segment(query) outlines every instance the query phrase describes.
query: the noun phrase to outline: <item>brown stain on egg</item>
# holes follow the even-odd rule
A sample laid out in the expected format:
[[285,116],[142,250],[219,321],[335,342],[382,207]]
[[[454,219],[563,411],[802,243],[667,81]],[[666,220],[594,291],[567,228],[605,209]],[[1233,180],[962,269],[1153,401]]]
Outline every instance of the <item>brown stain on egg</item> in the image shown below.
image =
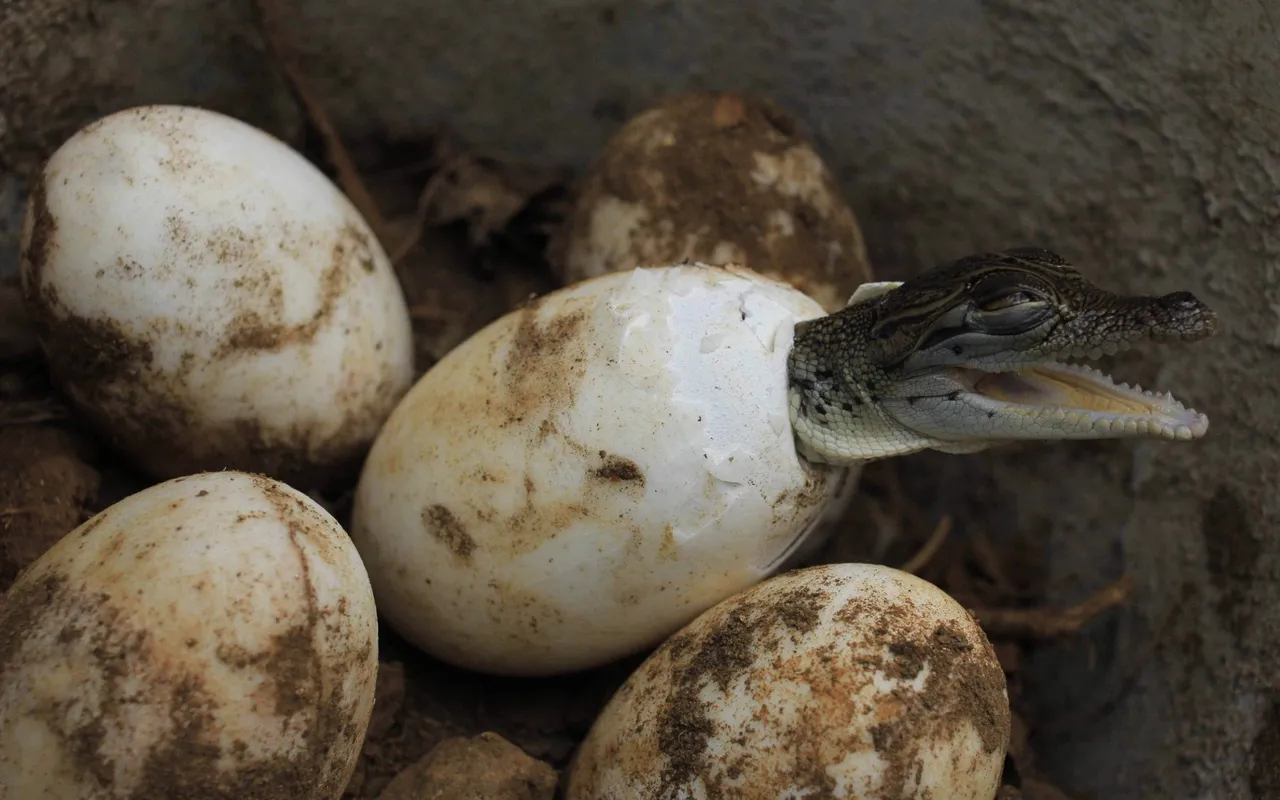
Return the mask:
[[[650,796],[670,796],[699,782],[709,800],[742,797],[744,779],[759,796],[772,796],[790,787],[829,797],[836,786],[826,767],[846,754],[875,748],[886,763],[884,785],[864,796],[869,800],[904,798],[924,767],[927,741],[945,743],[972,726],[984,751],[992,755],[1007,747],[1011,723],[1003,673],[987,640],[971,617],[952,619],[900,595],[892,597],[870,590],[833,609],[834,593],[849,580],[818,568],[798,571],[807,581],[759,586],[668,640],[630,679],[606,713],[609,724],[589,738],[570,777],[569,798],[597,796],[603,775],[617,768],[627,789]],[[776,714],[776,686],[805,685],[807,697],[783,719]],[[768,730],[779,761],[766,767],[751,748],[753,731]],[[734,696],[753,704],[754,715],[739,724],[720,705]],[[887,692],[873,689],[878,673],[905,683]],[[869,742],[849,721],[873,719]],[[986,768],[956,754],[954,769]],[[825,617],[830,638],[812,639]],[[905,684],[925,676],[919,692]],[[713,756],[709,744],[713,736],[719,743]]]
[[[523,496],[514,508],[497,511],[481,501],[471,505],[465,517],[459,509],[449,509],[476,545],[508,557],[529,553],[584,520],[610,529],[628,523],[618,518],[616,499],[621,492],[631,496],[646,485],[643,471],[631,458],[587,447],[561,430],[557,419],[573,408],[595,344],[590,315],[595,296],[561,296],[538,298],[505,319],[506,330],[495,334],[485,350],[467,354],[468,363],[441,362],[440,382],[468,381],[468,391],[452,391],[432,398],[414,411],[416,415],[430,415],[437,425],[466,432],[489,420],[522,445],[523,457],[512,460],[518,473],[468,462],[457,477],[479,498],[492,493],[491,483],[498,482],[523,488]],[[534,479],[567,460],[585,462],[581,483]],[[492,369],[481,372],[475,367],[484,362]]]
[[518,312],[518,321],[504,362],[501,383],[506,400],[503,411],[507,424],[531,423],[534,431],[552,412],[566,410],[574,405],[578,383],[585,372],[587,356],[587,344],[583,336],[589,332],[587,309],[570,302],[557,306],[557,313],[544,321],[539,319],[539,311],[543,306],[543,299],[532,302]]
[[[796,286],[834,312],[859,284],[873,279],[861,230],[833,175],[821,163],[791,117],[765,98],[733,93],[694,92],[667,97],[626,122],[612,138],[580,186],[573,210],[549,242],[548,259],[570,280],[645,264],[676,263],[688,260],[719,264],[718,257],[742,262],[752,270]],[[609,263],[590,264],[588,242],[599,207],[613,198],[643,211],[644,216],[630,232],[630,246]],[[755,178],[762,156],[783,172],[800,169],[821,199],[815,201],[804,192],[790,194]]]
[[[291,324],[275,321],[285,318],[284,294],[277,286],[270,296],[270,303],[265,315],[260,310],[247,310],[236,316],[228,326],[216,357],[240,351],[278,351],[287,346],[307,343],[313,340],[320,329],[331,319],[339,301],[350,288],[353,262],[362,272],[373,272],[373,257],[369,236],[349,222],[342,229],[332,247],[330,261],[318,281],[318,306],[309,319],[301,323]],[[244,242],[220,241],[216,238],[204,246],[234,254],[236,262],[252,264],[253,260],[242,250]],[[262,280],[276,281],[275,277],[264,274]]]
[[[11,686],[24,673],[62,663],[71,664],[85,676],[71,691],[72,696],[85,696],[87,713],[71,713],[71,698],[46,697],[31,713],[47,727],[66,760],[68,774],[53,779],[72,781],[91,790],[130,800],[195,796],[229,800],[248,797],[276,800],[335,795],[345,785],[344,750],[353,753],[358,744],[357,727],[333,717],[347,712],[329,698],[315,698],[304,693],[321,687],[313,672],[300,675],[292,666],[307,660],[312,644],[293,633],[278,637],[269,653],[245,656],[245,665],[267,662],[266,672],[289,691],[277,690],[276,712],[307,727],[304,748],[253,761],[242,743],[223,746],[217,716],[237,711],[223,706],[201,672],[180,670],[168,655],[178,643],[164,641],[155,631],[137,626],[137,617],[108,592],[84,592],[70,576],[50,569],[46,574],[20,581],[0,603],[0,681]],[[138,721],[157,716],[165,718],[153,740],[140,736],[136,780],[118,777],[116,760],[106,745],[129,741]],[[35,638],[53,626],[61,631],[55,638]]]
[[403,389],[394,377],[383,377],[377,391],[350,400],[339,394],[332,399],[344,416],[336,434],[317,440],[315,425],[304,420],[286,429],[268,428],[252,417],[202,423],[188,382],[192,370],[212,359],[235,358],[237,353],[273,350],[314,340],[353,285],[353,275],[372,271],[373,247],[367,234],[352,223],[345,226],[332,246],[330,261],[319,280],[320,306],[306,322],[292,325],[273,321],[284,317],[284,293],[277,277],[256,264],[270,243],[233,228],[217,229],[210,239],[197,234],[180,216],[171,215],[166,224],[171,248],[205,250],[243,267],[228,289],[264,307],[243,310],[234,318],[211,357],[186,351],[173,366],[159,364],[156,355],[184,323],[161,319],[136,327],[74,313],[44,274],[49,255],[58,245],[58,226],[47,208],[47,175],[33,186],[29,208],[32,231],[22,252],[24,297],[55,383],[64,388],[80,413],[112,446],[145,471],[160,479],[227,468],[266,473],[288,480],[323,484],[352,473],[376,432],[376,423],[389,415]]
[[[13,724],[16,714],[29,714],[47,727],[63,757],[64,774],[52,779],[77,782],[89,791],[135,800],[163,797],[256,798],[275,800],[338,795],[346,783],[369,718],[359,689],[346,697],[345,675],[371,685],[376,663],[376,643],[370,626],[355,626],[341,597],[334,608],[322,606],[311,572],[312,559],[336,563],[341,542],[323,517],[295,495],[258,476],[250,476],[284,525],[299,562],[301,579],[287,588],[302,607],[293,624],[284,624],[262,650],[251,650],[229,639],[209,644],[211,658],[230,670],[249,670],[261,676],[266,709],[253,705],[258,713],[275,714],[281,727],[263,738],[298,742],[255,757],[245,741],[224,742],[225,720],[250,708],[212,681],[199,655],[174,657],[207,645],[194,631],[165,626],[161,609],[148,606],[145,596],[84,589],[96,575],[68,575],[57,561],[39,563],[0,600],[0,683],[13,686],[32,679],[43,700],[31,709],[0,706],[1,724]],[[129,552],[112,553],[116,537],[103,541],[98,527],[89,526],[65,548],[93,547],[105,557],[85,569],[105,569],[104,578],[127,562]],[[82,677],[70,687],[40,682],[40,676],[62,664]],[[118,764],[114,751],[122,742],[131,748],[130,760]],[[234,605],[209,609],[236,618],[242,612]],[[208,630],[215,639],[222,637],[216,624]],[[191,591],[204,592],[206,583],[198,581]],[[167,510],[172,504],[152,508],[153,513]]]
[[696,776],[701,776],[712,800],[723,796],[708,773],[707,745],[716,728],[705,704],[699,697],[702,687],[710,681],[727,695],[739,676],[749,672],[758,654],[771,648],[769,642],[786,630],[802,636],[812,630],[828,597],[819,589],[796,587],[772,603],[745,601],[727,609],[715,625],[704,628],[705,636],[682,631],[660,648],[670,663],[670,673],[678,677],[676,685],[670,689],[658,722],[657,737],[659,751],[666,759],[659,783],[662,795],[673,793]]
[[914,681],[926,668],[929,672],[921,691],[899,686],[886,698],[881,721],[871,729],[873,744],[886,765],[885,785],[881,793],[886,797],[899,797],[923,767],[923,741],[949,741],[966,725],[975,730],[987,754],[1007,748],[1011,725],[1005,678],[992,647],[973,619],[962,625],[952,621],[936,621],[932,614],[916,607],[908,596],[892,601],[872,593],[851,599],[835,616],[835,620],[854,626],[873,620],[869,633],[874,640],[889,640],[877,662],[869,665],[900,681]]
[[619,456],[610,454],[606,451],[600,451],[600,457],[603,462],[600,466],[590,470],[587,477],[600,481],[612,483],[619,483],[626,482],[633,483],[642,488],[645,486],[645,476],[636,463],[629,459]]
[[430,535],[442,543],[459,558],[467,560],[476,548],[475,540],[468,534],[459,518],[445,506],[438,504],[432,504],[423,509],[421,516],[424,527]]

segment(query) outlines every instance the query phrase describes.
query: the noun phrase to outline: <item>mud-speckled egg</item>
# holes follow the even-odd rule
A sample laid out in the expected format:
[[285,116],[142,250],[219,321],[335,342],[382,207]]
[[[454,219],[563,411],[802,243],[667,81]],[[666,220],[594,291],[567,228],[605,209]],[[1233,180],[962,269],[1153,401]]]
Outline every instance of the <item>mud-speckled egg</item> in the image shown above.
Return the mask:
[[357,553],[340,525],[310,498],[270,478],[231,471],[178,478],[141,491],[101,512],[67,535],[28,568],[0,600],[0,798],[248,798],[276,800],[339,798],[355,766],[372,708],[377,669],[377,622],[372,591]]
[[457,665],[493,673],[540,675],[584,669],[652,646],[713,604],[769,576],[796,549],[839,487],[844,470],[810,464],[797,455],[788,414],[786,362],[796,322],[823,314],[817,302],[791,287],[744,269],[691,264],[614,273],[555,291],[496,321],[453,350],[418,381],[389,418],[372,447],[356,492],[351,534],[366,564],[383,618],[422,649]]
[[568,772],[566,800],[621,800],[625,798],[773,800],[780,798],[839,798],[991,800],[998,788],[1012,723],[1004,674],[982,630],[964,608],[937,587],[907,573],[878,565],[836,564],[784,573],[715,606],[661,645],[624,684],[595,722]]
[[692,92],[664,98],[629,120],[614,134],[578,187],[572,211],[553,238],[549,257],[563,280],[570,282],[629,268],[693,260],[715,264],[735,263],[800,288],[831,312],[840,309],[858,285],[873,279],[861,230],[833,175],[792,118],[766,99],[734,93]]
[[408,309],[388,258],[356,209],[320,171],[281,141],[243,122],[207,110],[175,106],[147,106],[114,113],[80,130],[54,153],[33,185],[21,234],[20,277],[52,374],[83,415],[138,465],[160,479],[221,467],[243,469],[287,479],[326,475],[357,465],[380,425],[415,377]]

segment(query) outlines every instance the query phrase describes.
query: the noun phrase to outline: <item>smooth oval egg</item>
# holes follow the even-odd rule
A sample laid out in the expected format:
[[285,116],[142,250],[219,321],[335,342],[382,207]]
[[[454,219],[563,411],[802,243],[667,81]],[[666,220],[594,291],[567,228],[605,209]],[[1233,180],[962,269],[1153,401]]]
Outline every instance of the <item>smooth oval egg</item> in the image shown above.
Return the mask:
[[268,478],[234,471],[178,478],[127,497],[73,530],[29,567],[0,600],[0,797],[69,799],[214,797],[286,800],[340,797],[354,768],[372,710],[377,668],[377,622],[372,592],[357,553],[339,524],[307,496]]
[[543,675],[585,669],[654,645],[711,605],[769,576],[802,541],[840,484],[844,470],[808,464],[796,454],[788,413],[785,364],[797,321],[822,315],[819,304],[791,287],[742,269],[682,265],[609,274],[551,293],[487,326],[448,354],[419,380],[388,419],[366,461],[354,502],[352,536],[370,573],[382,617],[419,648],[456,665],[496,674]]
[[834,564],[785,573],[725,601],[700,616],[656,650],[621,687],[597,719],[568,771],[566,800],[614,798],[735,798],[742,800],[813,797],[844,798],[990,800],[998,789],[1012,723],[1004,674],[984,633],[965,609],[938,588],[905,572],[878,565]]
[[388,258],[356,209],[320,171],[284,143],[240,121],[204,109],[150,105],[114,113],[80,130],[54,153],[33,185],[21,234],[21,273],[24,290],[52,375],[86,419],[144,470],[162,479],[220,467],[263,472],[282,479],[315,478],[357,466],[378,428],[414,377],[409,312]]

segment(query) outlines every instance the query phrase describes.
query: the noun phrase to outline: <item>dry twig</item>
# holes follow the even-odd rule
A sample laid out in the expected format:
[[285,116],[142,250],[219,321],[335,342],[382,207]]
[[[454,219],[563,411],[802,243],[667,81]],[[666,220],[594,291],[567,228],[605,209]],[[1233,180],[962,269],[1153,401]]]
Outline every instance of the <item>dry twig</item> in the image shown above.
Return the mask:
[[1037,608],[1029,609],[1002,609],[998,608],[974,609],[973,613],[988,636],[992,638],[1021,639],[1050,639],[1073,635],[1106,610],[1127,603],[1132,592],[1133,582],[1128,574],[1077,605],[1064,609]]
[[39,423],[64,419],[68,416],[66,409],[54,402],[45,400],[23,401],[0,401],[0,427],[31,425]]
[[948,514],[944,514],[939,520],[932,534],[919,550],[901,567],[902,571],[915,574],[925,567],[936,554],[947,538],[952,529],[952,517]]
[[420,241],[428,218],[431,206],[453,168],[465,158],[465,154],[458,154],[443,163],[425,186],[420,196],[407,230],[399,242],[391,252],[391,262],[398,265]]
[[300,59],[291,41],[284,33],[285,26],[278,6],[279,0],[255,0],[263,37],[276,59],[298,102],[324,142],[326,153],[336,172],[339,185],[369,225],[385,249],[390,248],[390,228],[363,179],[316,92],[302,68]]

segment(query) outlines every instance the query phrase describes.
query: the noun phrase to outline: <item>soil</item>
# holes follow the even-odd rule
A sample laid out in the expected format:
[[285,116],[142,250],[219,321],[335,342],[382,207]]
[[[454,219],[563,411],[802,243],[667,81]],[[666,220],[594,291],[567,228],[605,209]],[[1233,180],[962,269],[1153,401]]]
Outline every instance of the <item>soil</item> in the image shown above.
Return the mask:
[[[383,627],[379,642],[381,669],[373,720],[345,798],[378,798],[394,779],[447,740],[493,732],[530,757],[563,771],[599,711],[646,654],[585,673],[541,680],[497,678],[465,672],[429,658]],[[0,357],[0,590],[25,566],[92,514],[154,482],[131,469],[107,444],[94,438],[49,383],[42,362],[30,343],[30,330],[3,328]],[[1015,532],[979,530],[964,520],[997,516],[973,503],[1001,504],[999,490],[951,496],[928,479],[930,455],[872,463],[866,470],[844,536],[834,536],[816,561],[856,560],[903,564],[922,544],[942,512],[954,517],[954,532],[919,572],[971,607],[1026,607],[1041,597],[1042,573],[1037,557],[1043,542],[1019,539]],[[450,215],[451,222],[429,222],[396,265],[414,316],[419,371],[424,371],[472,332],[558,284],[542,255],[560,209],[560,196],[534,181],[540,192],[514,213],[504,195],[503,228],[477,237],[474,225],[493,225],[483,208]],[[440,166],[439,141],[425,137],[362,145],[354,149],[387,218],[404,232],[417,202],[417,191]],[[1019,665],[1032,644],[993,640],[1004,668],[1016,716],[1006,781],[1015,790],[1035,774],[1026,731],[1035,727],[1019,714]],[[469,538],[444,509],[424,511],[435,534],[447,539],[461,558],[470,554]],[[352,485],[322,489],[299,485],[347,525]],[[686,749],[695,748],[700,734],[696,716],[675,707],[670,712],[670,734]],[[601,479],[644,482],[634,465],[602,454]],[[727,640],[719,651],[723,663],[703,665],[710,675],[732,667],[735,643]],[[804,603],[796,603],[786,624],[799,630],[814,622]],[[908,641],[894,655],[898,670],[910,671],[915,656]],[[873,554],[879,531],[893,531],[889,552]],[[455,186],[456,197],[437,200],[449,208],[477,194]],[[1272,786],[1274,770],[1262,768],[1254,783]],[[669,768],[678,771],[691,766],[676,758]]]

